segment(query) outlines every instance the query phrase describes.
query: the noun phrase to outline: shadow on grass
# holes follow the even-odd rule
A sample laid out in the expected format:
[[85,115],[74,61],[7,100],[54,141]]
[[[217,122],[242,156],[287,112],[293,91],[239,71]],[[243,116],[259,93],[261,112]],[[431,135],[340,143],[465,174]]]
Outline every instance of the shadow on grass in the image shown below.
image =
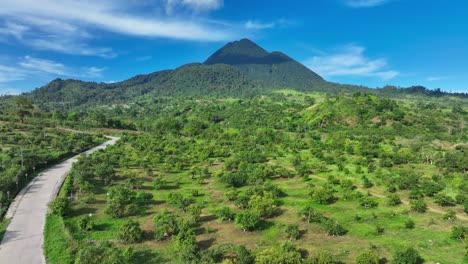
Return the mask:
[[97,231],[104,231],[110,229],[110,227],[113,225],[106,223],[101,223],[103,224],[98,224],[94,226],[94,230]]
[[256,229],[259,230],[265,230],[271,228],[273,225],[274,227],[274,222],[269,221],[265,220],[261,220],[258,224]]
[[162,256],[155,253],[148,249],[144,250],[135,252],[131,260],[131,263],[137,264],[146,263],[166,263],[170,260],[162,258]]
[[200,222],[208,222],[216,220],[218,218],[215,215],[211,214],[212,215],[208,215],[202,216],[200,218]]
[[198,246],[202,249],[207,249],[211,247],[214,243],[216,240],[214,238],[210,238],[210,239],[203,240],[198,242]]

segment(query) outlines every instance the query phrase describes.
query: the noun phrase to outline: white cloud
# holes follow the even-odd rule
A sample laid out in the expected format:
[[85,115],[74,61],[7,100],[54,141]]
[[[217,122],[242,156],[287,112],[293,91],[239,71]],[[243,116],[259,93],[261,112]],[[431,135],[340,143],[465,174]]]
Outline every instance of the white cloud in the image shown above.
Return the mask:
[[165,10],[167,15],[172,15],[178,7],[182,7],[187,8],[193,10],[197,12],[203,12],[215,10],[220,8],[224,5],[222,0],[165,0],[166,5],[165,6]]
[[245,23],[245,28],[250,29],[259,30],[264,29],[271,28],[275,27],[276,24],[272,22],[270,23],[263,23],[255,21],[250,20]]
[[0,65],[0,83],[5,83],[14,81],[23,80],[26,78],[27,74],[24,70],[14,67],[10,66]]
[[389,2],[389,0],[346,0],[346,4],[351,7],[358,8],[372,7],[382,5]]
[[65,65],[49,60],[41,59],[28,56],[27,56],[18,64],[25,69],[33,71],[38,71],[51,74],[65,76],[69,76],[74,75],[70,73]]
[[84,75],[88,77],[102,77],[102,72],[106,70],[106,68],[90,67],[89,68],[85,68]]
[[429,76],[427,79],[427,81],[431,82],[445,80],[451,79],[454,77],[450,76]]
[[[132,8],[131,3],[134,1],[113,1],[109,0],[97,1],[47,0],[17,0],[13,1],[0,1],[0,15],[19,18],[30,17],[38,19],[48,19],[52,18],[65,24],[75,25],[78,27],[85,26],[91,26],[99,29],[127,35],[150,37],[161,37],[188,40],[198,40],[213,41],[230,39],[230,35],[226,29],[220,29],[208,24],[203,23],[192,19],[175,19],[165,18],[152,14],[131,13]],[[199,8],[207,8],[213,5],[212,1],[184,1],[184,4]]]
[[311,69],[321,75],[326,77],[335,76],[356,76],[377,77],[384,80],[391,79],[399,75],[398,71],[387,69],[387,61],[383,58],[369,58],[364,56],[365,47],[350,45],[333,54],[327,54],[319,56],[315,56],[305,61],[304,64]]

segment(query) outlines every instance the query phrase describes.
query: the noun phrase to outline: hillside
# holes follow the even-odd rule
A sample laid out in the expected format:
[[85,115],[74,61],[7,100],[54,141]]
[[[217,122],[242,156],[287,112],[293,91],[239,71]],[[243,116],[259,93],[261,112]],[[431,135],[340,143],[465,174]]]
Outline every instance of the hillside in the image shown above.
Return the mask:
[[[247,38],[239,41],[230,42],[215,52],[203,63],[186,64],[173,70],[165,70],[147,74],[138,75],[122,82],[110,83],[101,83],[56,79],[46,85],[26,94],[37,106],[44,110],[70,110],[98,105],[126,104],[153,97],[164,96],[220,96],[251,97],[256,95],[267,94],[273,91],[286,89],[305,92],[323,92],[335,95],[340,94],[351,94],[356,92],[377,94],[392,98],[400,98],[409,95],[438,97],[448,95],[452,95],[438,90],[432,91],[420,86],[411,87],[407,89],[391,86],[387,86],[382,89],[372,89],[362,86],[341,84],[329,82],[308,68],[281,52],[268,52]],[[457,96],[466,98],[466,94],[458,94]]]

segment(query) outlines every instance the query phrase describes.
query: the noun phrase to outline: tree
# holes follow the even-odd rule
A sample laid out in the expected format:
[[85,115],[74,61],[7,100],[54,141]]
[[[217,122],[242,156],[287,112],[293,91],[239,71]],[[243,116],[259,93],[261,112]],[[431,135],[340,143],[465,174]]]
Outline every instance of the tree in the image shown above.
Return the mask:
[[257,264],[302,264],[302,259],[301,254],[291,242],[287,242],[276,248],[268,248],[260,252],[256,255],[255,262]]
[[278,213],[278,206],[277,208],[276,202],[272,194],[268,192],[261,195],[253,195],[250,199],[248,205],[250,209],[256,211],[263,217],[272,217]]
[[405,228],[410,229],[414,229],[415,227],[415,222],[411,219],[407,219],[409,220],[405,221]]
[[436,194],[434,197],[435,204],[436,203],[441,206],[453,206],[456,204],[455,200],[451,197],[447,195],[440,193]]
[[467,236],[468,238],[468,227],[460,226],[461,225],[456,225],[452,227],[451,236],[452,239],[456,239],[462,241],[464,241]]
[[189,228],[184,228],[178,231],[180,232],[176,235],[175,235],[173,239],[175,243],[177,251],[179,252],[179,258],[182,263],[198,263],[198,248],[195,234],[193,230]]
[[395,206],[401,204],[401,200],[399,196],[396,194],[391,194],[386,198],[388,198],[387,205],[391,206]]
[[51,211],[52,214],[54,214],[58,216],[63,216],[67,212],[67,208],[69,203],[68,199],[65,197],[57,197],[51,203],[50,202],[48,206]]
[[21,97],[17,97],[15,101],[17,109],[16,109],[20,122],[20,123],[24,123],[24,120],[25,116],[30,115],[31,115],[31,110],[35,108],[34,107],[31,101],[25,97],[23,96],[19,96]]
[[225,206],[219,210],[218,210],[216,214],[219,221],[233,221],[235,217],[235,214],[230,208]]
[[237,262],[234,263],[243,264],[254,264],[255,260],[255,256],[253,255],[251,251],[249,251],[244,245],[240,245],[236,247],[235,250],[237,254],[236,258]]
[[374,251],[370,250],[366,250],[362,252],[356,257],[356,264],[379,264],[379,255]]
[[132,209],[131,205],[135,197],[135,193],[131,190],[121,185],[117,185],[110,188],[107,202],[106,213],[115,218],[119,218],[133,213],[131,209]]
[[299,213],[300,216],[302,216],[303,220],[307,221],[309,223],[320,223],[325,219],[320,212],[310,205],[308,205],[302,209]]
[[141,240],[143,236],[143,232],[140,227],[139,223],[138,223],[134,221],[130,220],[126,222],[119,228],[118,237],[122,242],[127,243],[133,243],[141,241]]
[[124,250],[119,248],[112,243],[108,241],[93,243],[83,243],[79,248],[75,260],[75,264],[126,264],[130,262],[134,255],[133,250],[131,249]]
[[298,239],[300,234],[299,227],[297,223],[293,223],[295,224],[288,224],[285,231],[288,236],[288,237],[290,240],[294,240]]
[[424,262],[424,261],[420,256],[418,252],[412,247],[408,247],[406,248],[400,249],[395,252],[393,256],[393,263],[396,264],[419,264]]
[[378,202],[372,197],[368,195],[364,195],[359,199],[359,203],[361,207],[366,208],[374,208],[378,206]]
[[235,222],[239,227],[243,229],[244,233],[246,231],[254,231],[260,221],[260,215],[258,212],[249,210],[245,210],[242,212],[237,214],[235,218]]
[[322,224],[327,233],[332,236],[341,236],[345,235],[348,231],[343,227],[336,221],[332,219],[327,219],[323,221],[322,220]]
[[102,181],[103,180],[106,185],[110,183],[115,175],[113,168],[110,164],[106,163],[99,163],[95,168],[95,176],[99,177]]
[[314,189],[310,194],[315,201],[321,204],[329,204],[334,202],[335,198],[333,195],[333,190],[330,188],[319,187],[319,188]]
[[334,264],[335,262],[333,258],[332,254],[326,251],[321,251],[319,252],[310,258],[310,263],[313,264]]
[[427,208],[427,206],[423,199],[418,199],[416,200],[412,200],[410,201],[411,209],[412,210],[416,212],[422,213],[426,212]]
[[80,230],[83,231],[90,231],[94,229],[95,225],[95,224],[90,214],[89,216],[85,216],[79,219],[78,224]]
[[188,206],[187,212],[189,213],[191,220],[193,223],[197,223],[199,222],[201,217],[200,216],[202,209],[200,205],[194,204],[192,204]]
[[155,215],[153,219],[154,225],[154,231],[155,239],[159,241],[178,233],[179,229],[176,217],[174,214],[166,210],[164,210],[160,213]]
[[187,205],[190,205],[191,201],[189,198],[184,197],[181,193],[175,192],[171,192],[168,197],[168,201],[169,203],[177,208],[182,209],[185,213]]

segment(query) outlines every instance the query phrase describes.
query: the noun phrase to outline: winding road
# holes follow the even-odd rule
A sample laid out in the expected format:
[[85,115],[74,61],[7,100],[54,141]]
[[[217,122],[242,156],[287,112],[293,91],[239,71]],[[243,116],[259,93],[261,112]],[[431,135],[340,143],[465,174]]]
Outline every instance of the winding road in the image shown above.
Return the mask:
[[[48,209],[47,204],[55,198],[66,176],[70,170],[74,162],[76,162],[79,154],[42,172],[21,191],[10,206],[5,217],[12,219],[0,244],[0,263],[17,264],[46,264],[43,248],[45,219]],[[110,140],[83,153],[89,154],[101,149],[105,148],[109,145],[115,144],[119,138],[109,136]]]

